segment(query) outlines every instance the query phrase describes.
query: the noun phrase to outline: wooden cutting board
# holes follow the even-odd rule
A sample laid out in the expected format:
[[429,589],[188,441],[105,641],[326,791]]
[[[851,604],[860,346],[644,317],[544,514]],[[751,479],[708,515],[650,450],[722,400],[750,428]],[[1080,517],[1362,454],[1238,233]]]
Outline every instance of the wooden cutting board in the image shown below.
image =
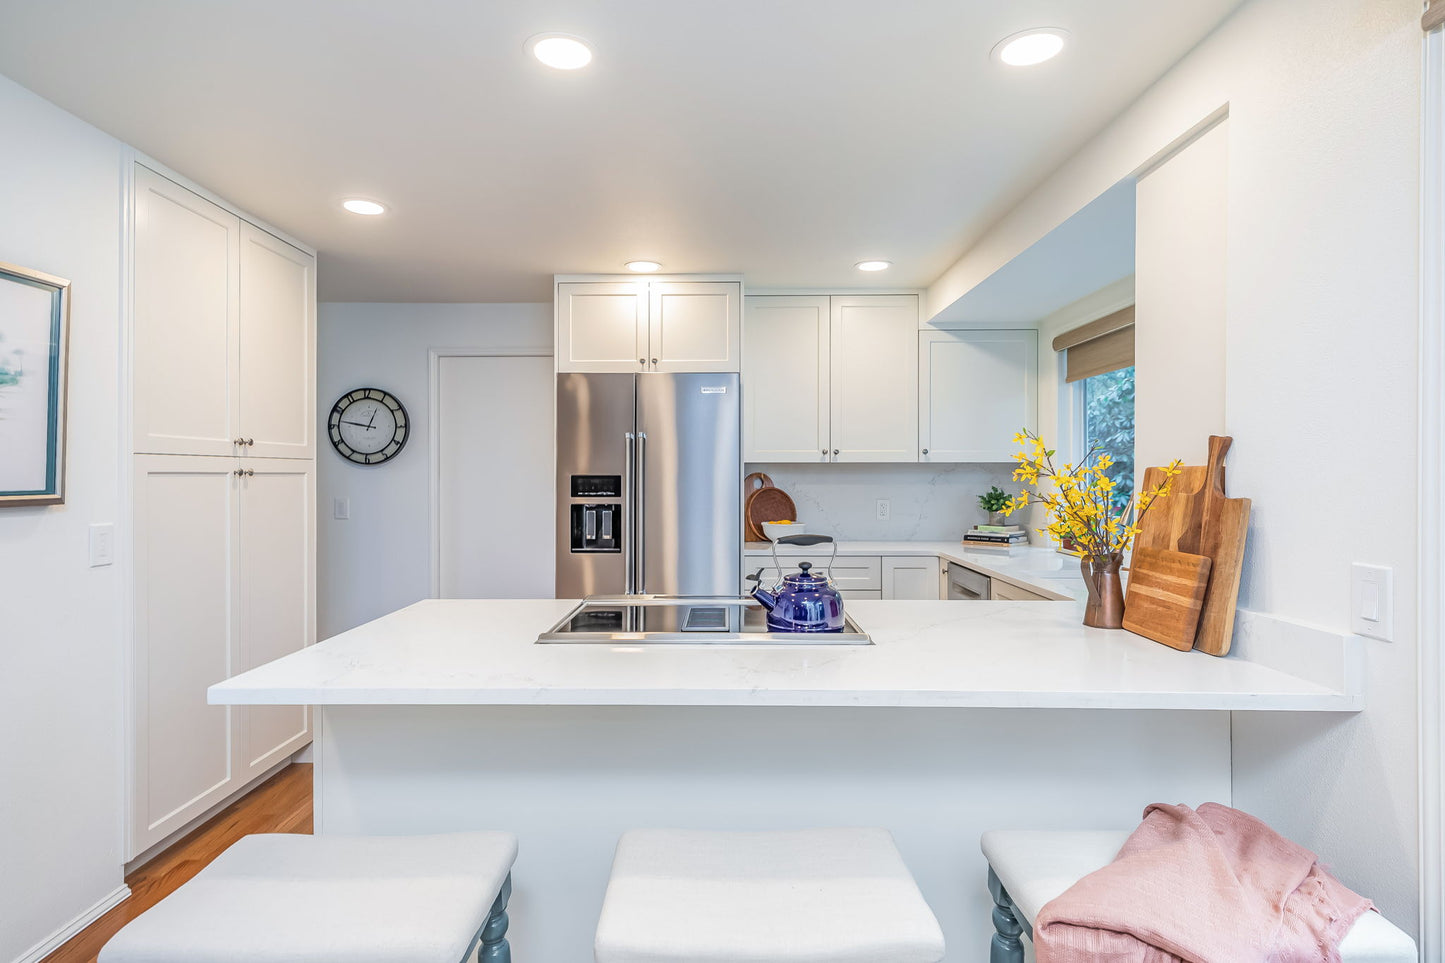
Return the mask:
[[744,541],[767,541],[765,534],[754,522],[751,513],[751,505],[754,495],[763,488],[774,487],[770,477],[760,472],[755,472],[745,476],[744,485],[745,496],[743,513],[744,535]]
[[[1144,517],[1140,532],[1134,543],[1136,552],[1139,548],[1168,550],[1174,549],[1184,519],[1183,504],[1188,496],[1205,486],[1207,470],[1205,466],[1181,466],[1180,473],[1173,479],[1170,494],[1156,500]],[[1154,489],[1165,481],[1164,469],[1156,467],[1146,468],[1142,484],[1143,489]]]
[[747,524],[757,530],[762,540],[769,540],[760,525],[767,521],[797,521],[797,513],[795,504],[789,495],[780,488],[769,486],[757,490],[747,504]]
[[1164,549],[1136,548],[1132,558],[1126,593],[1123,628],[1182,651],[1193,648],[1209,580],[1211,561],[1208,557]]

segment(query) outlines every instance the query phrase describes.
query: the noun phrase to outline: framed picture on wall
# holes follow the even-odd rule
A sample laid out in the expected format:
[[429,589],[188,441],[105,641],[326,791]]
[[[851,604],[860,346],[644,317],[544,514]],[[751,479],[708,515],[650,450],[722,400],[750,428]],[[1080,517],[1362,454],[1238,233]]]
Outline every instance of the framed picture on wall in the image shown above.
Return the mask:
[[63,504],[64,496],[66,372],[70,282],[58,277],[0,262],[0,506]]

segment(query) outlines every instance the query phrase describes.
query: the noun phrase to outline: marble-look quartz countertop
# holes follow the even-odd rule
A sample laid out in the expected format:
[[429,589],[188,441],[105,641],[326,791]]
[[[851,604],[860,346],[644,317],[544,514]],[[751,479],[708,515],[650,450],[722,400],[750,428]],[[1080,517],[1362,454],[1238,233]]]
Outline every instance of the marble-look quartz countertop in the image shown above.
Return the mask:
[[[967,567],[990,577],[1000,579],[1055,600],[1083,600],[1087,595],[1077,557],[1065,555],[1052,548],[1027,545],[977,548],[958,541],[926,541],[904,540],[892,541],[838,540],[838,556],[930,556]],[[809,547],[779,546],[778,555],[828,555],[832,550],[827,544]],[[768,542],[746,542],[744,548],[746,557],[771,557],[772,545]]]
[[1353,683],[1346,692],[1259,662],[1176,651],[1129,633],[1085,628],[1077,602],[855,601],[848,610],[875,642],[874,646],[538,644],[534,640],[578,604],[569,600],[426,600],[210,687],[212,704],[308,705],[569,705],[1073,708],[1352,711],[1363,707]]

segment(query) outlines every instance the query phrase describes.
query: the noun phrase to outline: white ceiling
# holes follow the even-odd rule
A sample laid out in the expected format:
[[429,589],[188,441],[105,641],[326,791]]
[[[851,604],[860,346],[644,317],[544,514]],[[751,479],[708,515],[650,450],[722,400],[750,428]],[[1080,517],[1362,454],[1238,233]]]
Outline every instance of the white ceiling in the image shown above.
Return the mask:
[[[743,272],[750,286],[926,286],[976,237],[1227,15],[1235,0],[626,0],[0,0],[0,71],[320,250],[323,300],[428,301],[547,300],[553,272],[615,272],[632,257],[660,259],[668,272]],[[998,38],[1041,24],[1068,28],[1073,38],[1063,57],[1035,69],[1004,68],[988,57]],[[543,68],[524,51],[526,37],[551,30],[583,35],[596,49],[593,65],[571,74]],[[347,194],[377,198],[393,208],[384,218],[360,218],[336,207]],[[866,256],[892,259],[891,272],[861,278],[851,265]]]
[[962,322],[982,326],[1033,326],[1054,312],[1135,272],[1136,183],[1130,178],[1115,185],[932,318],[933,322]]

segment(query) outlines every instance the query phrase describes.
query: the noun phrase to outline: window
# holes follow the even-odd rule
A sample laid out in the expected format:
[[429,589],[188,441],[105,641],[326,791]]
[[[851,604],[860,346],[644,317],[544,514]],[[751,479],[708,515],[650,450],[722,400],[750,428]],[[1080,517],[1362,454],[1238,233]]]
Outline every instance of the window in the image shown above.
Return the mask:
[[1135,369],[1133,365],[1085,378],[1078,382],[1081,386],[1083,418],[1083,453],[1095,447],[1115,461],[1107,473],[1116,484],[1115,498],[1122,505],[1127,503],[1134,489],[1135,407]]

